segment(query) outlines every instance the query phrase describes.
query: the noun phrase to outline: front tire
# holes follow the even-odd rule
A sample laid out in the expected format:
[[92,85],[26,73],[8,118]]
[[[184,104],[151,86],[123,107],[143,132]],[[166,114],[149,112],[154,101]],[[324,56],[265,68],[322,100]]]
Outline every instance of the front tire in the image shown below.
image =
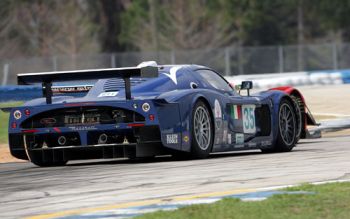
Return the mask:
[[295,114],[297,128],[296,135],[296,143],[299,141],[303,134],[302,135],[304,124],[305,126],[305,122],[303,118],[304,113],[302,109],[303,105],[303,104],[300,98],[295,96],[291,96],[292,99],[294,104]]
[[295,108],[293,103],[292,103],[286,99],[282,99],[279,106],[278,117],[278,128],[277,139],[274,146],[272,148],[262,149],[262,152],[266,153],[277,152],[287,152],[291,151],[299,139],[300,131],[298,126],[298,122]]
[[283,99],[280,104],[278,118],[278,125],[279,127],[277,140],[276,145],[276,151],[281,152],[288,152],[292,150],[295,145],[297,141],[298,129],[297,121],[295,111],[292,104],[287,100]]
[[214,138],[213,125],[212,118],[207,106],[203,101],[199,100],[195,105],[192,112],[192,132],[191,130],[192,139],[191,154],[193,158],[204,158],[208,157],[212,149]]

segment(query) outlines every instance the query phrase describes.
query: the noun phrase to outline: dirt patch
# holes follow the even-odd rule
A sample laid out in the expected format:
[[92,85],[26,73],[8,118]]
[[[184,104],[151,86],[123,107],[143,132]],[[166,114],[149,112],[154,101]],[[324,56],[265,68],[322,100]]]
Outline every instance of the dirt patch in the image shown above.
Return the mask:
[[17,159],[13,157],[10,153],[8,146],[3,144],[0,144],[0,163],[17,162],[25,162],[27,161]]

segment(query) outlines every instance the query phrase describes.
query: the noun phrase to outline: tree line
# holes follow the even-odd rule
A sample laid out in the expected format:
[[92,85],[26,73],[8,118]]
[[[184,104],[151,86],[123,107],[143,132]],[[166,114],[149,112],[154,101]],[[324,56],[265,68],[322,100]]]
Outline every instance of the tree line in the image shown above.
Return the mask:
[[251,46],[297,44],[349,41],[350,35],[350,0],[219,0],[94,0],[0,0],[0,59],[6,59],[35,56],[48,56],[66,54],[99,53],[136,51],[180,50],[214,48],[229,46]]

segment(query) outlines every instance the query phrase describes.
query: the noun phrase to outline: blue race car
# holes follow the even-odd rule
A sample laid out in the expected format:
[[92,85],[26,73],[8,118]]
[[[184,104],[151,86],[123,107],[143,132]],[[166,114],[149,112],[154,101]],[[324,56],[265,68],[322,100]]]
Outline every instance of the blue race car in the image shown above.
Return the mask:
[[[252,87],[252,81],[245,81],[234,89],[220,74],[207,67],[196,65],[158,65],[154,62],[145,62],[136,67],[22,74],[18,74],[18,85],[42,83],[43,98],[31,100],[20,107],[2,109],[10,111],[9,126],[9,145],[11,153],[16,158],[30,161],[39,166],[50,166],[65,165],[67,161],[79,159],[152,157],[166,154],[196,158],[204,158],[213,152],[221,152],[252,149],[259,149],[265,152],[280,152],[291,151],[301,137],[306,137],[306,123],[315,123],[311,115],[306,110],[304,99],[297,90],[289,88],[287,93],[281,88],[265,91],[252,95],[249,92]],[[79,81],[83,80],[98,80],[93,86],[53,86],[56,82]],[[88,92],[82,97],[66,96],[65,92]],[[247,90],[247,95],[240,95],[240,90]]]

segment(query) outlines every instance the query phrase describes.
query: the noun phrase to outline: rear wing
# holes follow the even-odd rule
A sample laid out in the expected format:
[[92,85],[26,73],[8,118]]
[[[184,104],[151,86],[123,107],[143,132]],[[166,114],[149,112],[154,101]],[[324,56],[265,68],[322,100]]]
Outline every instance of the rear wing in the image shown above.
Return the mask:
[[51,105],[53,92],[52,87],[52,82],[76,81],[81,80],[94,80],[99,79],[118,78],[122,78],[125,83],[125,93],[126,99],[131,99],[131,92],[130,77],[144,77],[148,78],[153,77],[158,77],[158,67],[152,66],[144,66],[142,67],[132,67],[120,68],[98,69],[87,70],[67,71],[48,72],[19,74],[17,76],[17,81],[18,85],[28,85],[36,83],[41,83],[43,91],[43,96],[46,97],[46,103]]

